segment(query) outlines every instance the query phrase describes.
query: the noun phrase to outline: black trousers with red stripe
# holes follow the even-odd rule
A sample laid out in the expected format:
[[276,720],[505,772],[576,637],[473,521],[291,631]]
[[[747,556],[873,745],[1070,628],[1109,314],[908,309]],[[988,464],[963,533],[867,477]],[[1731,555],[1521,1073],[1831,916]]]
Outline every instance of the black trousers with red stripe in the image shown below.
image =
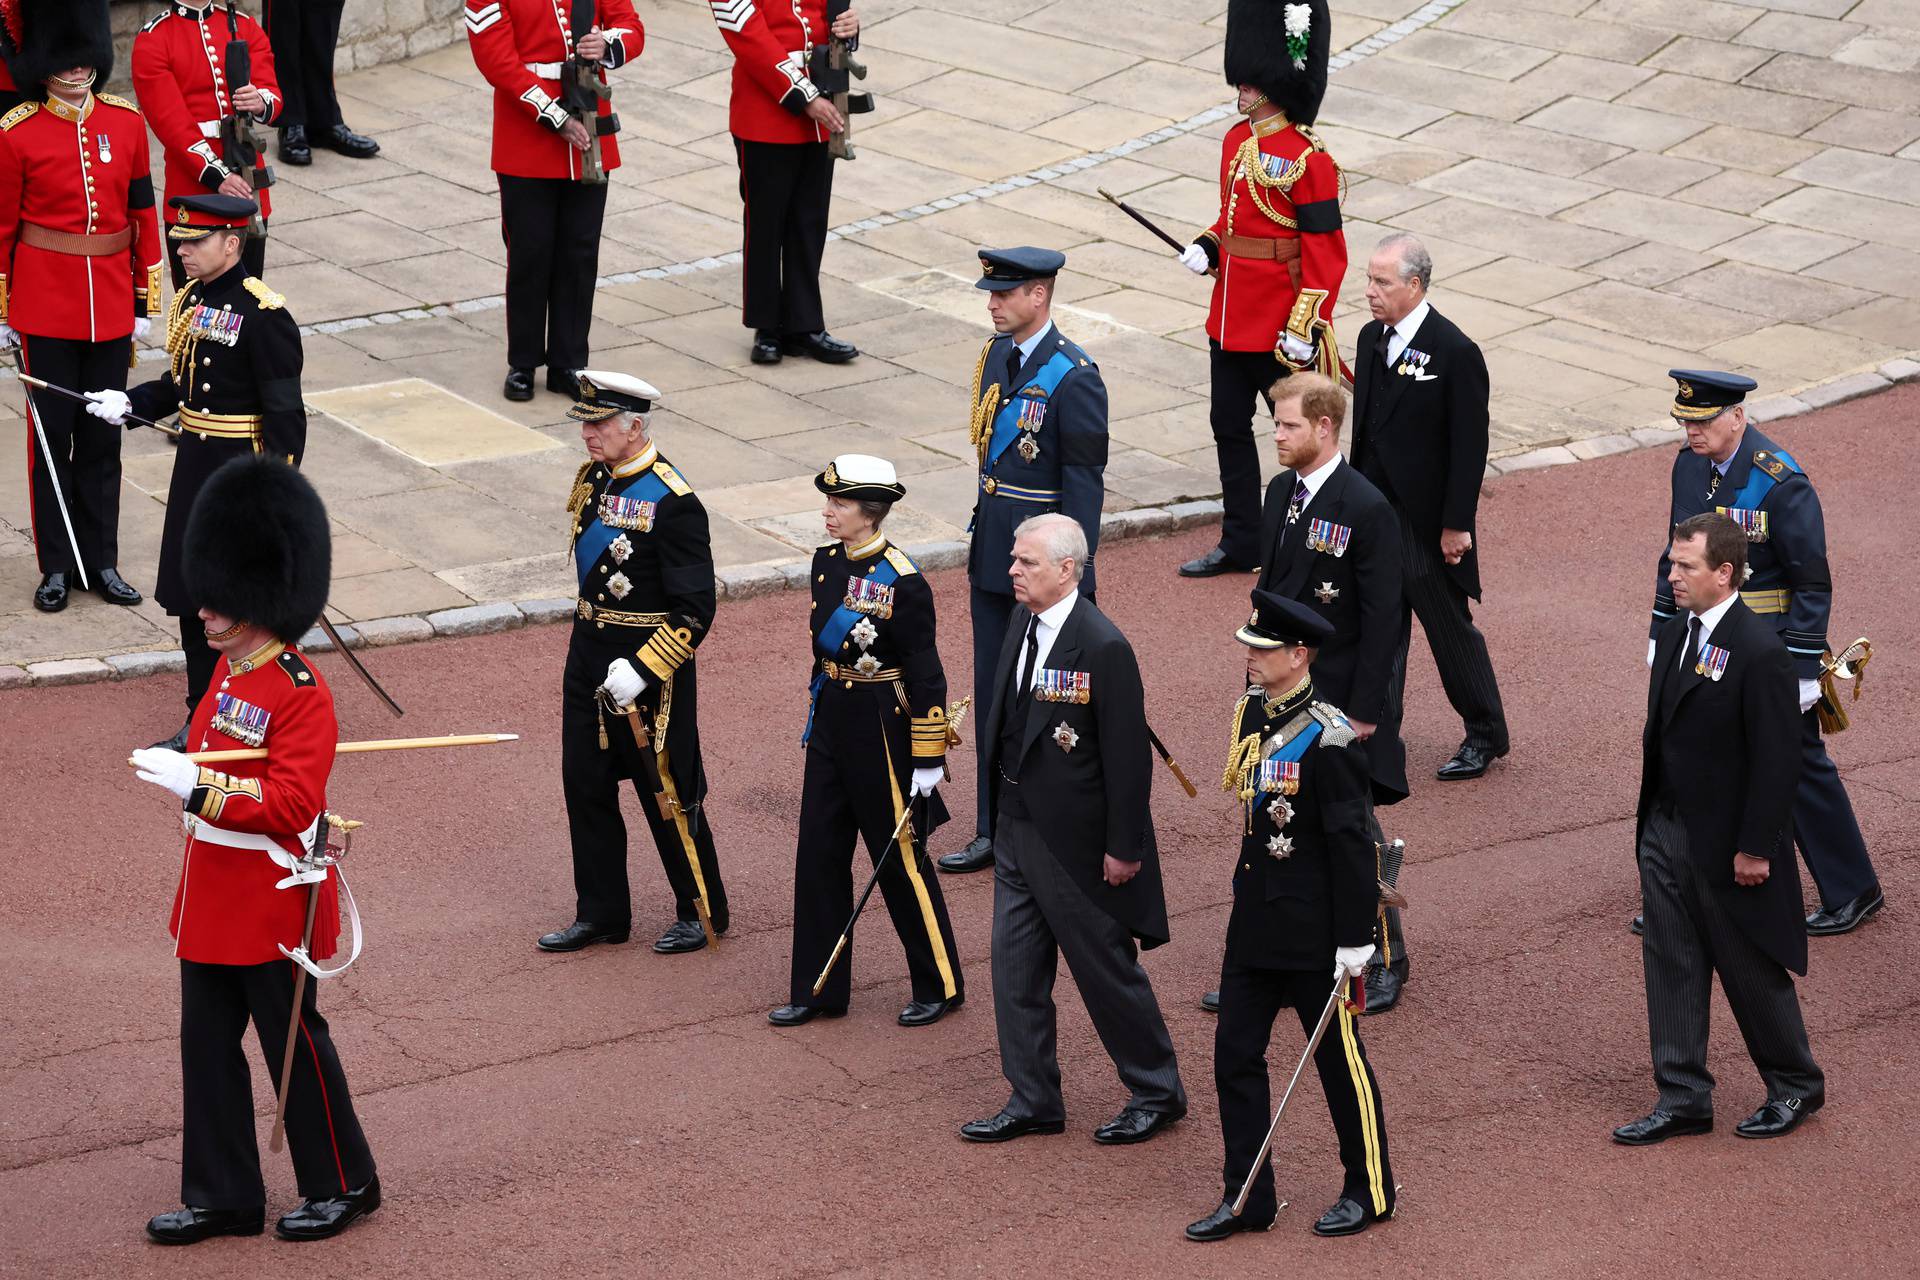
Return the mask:
[[334,60],[346,0],[267,0],[261,13],[262,24],[268,36],[284,107],[275,125],[279,128],[304,126],[310,134],[326,132],[342,122],[334,84]]
[[508,256],[505,297],[508,362],[512,368],[575,371],[587,367],[594,291],[608,187],[560,178],[532,178],[497,173],[502,211],[502,233]]
[[747,327],[787,335],[811,334],[825,329],[819,274],[828,226],[834,163],[825,142],[784,144],[736,139],[744,222],[743,321]]
[[[181,1046],[184,1104],[182,1202],[190,1207],[247,1210],[265,1205],[265,1191],[259,1157],[251,1072],[241,1043],[250,1018],[271,1075],[277,1084],[291,1012],[294,965],[284,959],[256,965],[210,964],[181,960]],[[300,1036],[289,1091],[285,1128],[301,1197],[328,1198],[366,1185],[375,1175],[375,1165],[352,1104],[348,1087],[325,1020],[316,1010],[316,981],[309,977],[304,994]]]
[[[51,474],[31,421],[26,430],[34,540],[42,574],[76,569],[75,541],[91,586],[97,569],[118,567],[117,527],[120,506],[122,429],[86,413],[83,404],[51,392],[32,391],[29,398],[54,460]],[[131,337],[101,342],[23,334],[20,362],[25,373],[73,390],[126,389]],[[60,497],[72,521],[72,537],[60,512]]]

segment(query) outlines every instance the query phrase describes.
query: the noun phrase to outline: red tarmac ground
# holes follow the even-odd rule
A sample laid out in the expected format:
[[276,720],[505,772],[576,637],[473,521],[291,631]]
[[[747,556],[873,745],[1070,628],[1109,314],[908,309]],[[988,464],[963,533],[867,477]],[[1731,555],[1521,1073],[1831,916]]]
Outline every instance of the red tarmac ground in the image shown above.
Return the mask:
[[[1210,1067],[1212,1023],[1196,1003],[1217,972],[1237,819],[1217,788],[1248,579],[1182,582],[1172,567],[1207,546],[1210,531],[1115,546],[1102,555],[1102,603],[1139,648],[1155,725],[1203,791],[1190,801],[1159,771],[1154,795],[1175,937],[1146,959],[1174,1034],[1194,1110],[1171,1134],[1139,1148],[1097,1148],[1089,1135],[1123,1100],[1069,980],[1059,983],[1069,1133],[994,1148],[963,1144],[954,1129],[1003,1103],[987,965],[991,875],[946,879],[972,1001],[932,1029],[893,1024],[908,995],[902,958],[876,903],[861,931],[851,1017],[778,1032],[763,1017],[785,994],[807,640],[800,595],[726,605],[700,658],[711,800],[735,921],[718,954],[659,958],[644,946],[671,914],[654,853],[635,849],[636,942],[557,958],[531,944],[573,914],[557,758],[563,627],[373,651],[366,658],[410,710],[396,725],[332,656],[315,659],[335,686],[347,737],[505,729],[525,736],[511,747],[342,759],[329,799],[368,824],[349,868],[369,929],[367,955],[322,991],[388,1196],[386,1207],[335,1243],[300,1247],[261,1237],[165,1251],[143,1240],[143,1219],[178,1203],[177,981],[165,925],[181,849],[172,803],[125,768],[125,753],[178,723],[178,679],[12,692],[1,698],[0,1275],[333,1276],[1125,1274],[1886,1276],[1917,1273],[1920,1036],[1907,961],[1920,947],[1920,738],[1911,619],[1920,607],[1919,388],[1906,388],[1780,426],[1778,436],[1820,482],[1839,593],[1832,638],[1879,641],[1854,727],[1834,743],[1891,905],[1860,933],[1817,943],[1802,997],[1830,1105],[1789,1139],[1750,1144],[1731,1132],[1763,1093],[1718,996],[1712,1062],[1722,1084],[1716,1133],[1639,1151],[1610,1145],[1607,1130],[1651,1106],[1631,842],[1647,614],[1666,503],[1666,449],[1496,480],[1482,505],[1488,632],[1513,726],[1514,754],[1478,783],[1423,783],[1459,738],[1424,648],[1416,640],[1407,734],[1417,793],[1386,820],[1408,842],[1412,981],[1401,1009],[1363,1025],[1385,1098],[1400,1218],[1353,1240],[1320,1241],[1306,1229],[1339,1187],[1333,1140],[1311,1072],[1277,1145],[1276,1177],[1289,1207],[1271,1234],[1194,1247],[1179,1233],[1219,1201],[1220,1149]],[[965,581],[936,574],[949,674],[966,684]],[[296,1200],[286,1158],[266,1156],[271,1214]],[[970,809],[972,752],[956,754],[952,807]],[[1272,1063],[1283,1080],[1300,1042],[1283,1022]],[[272,1088],[256,1062],[263,1148]],[[969,835],[960,822],[933,842],[944,853]]]

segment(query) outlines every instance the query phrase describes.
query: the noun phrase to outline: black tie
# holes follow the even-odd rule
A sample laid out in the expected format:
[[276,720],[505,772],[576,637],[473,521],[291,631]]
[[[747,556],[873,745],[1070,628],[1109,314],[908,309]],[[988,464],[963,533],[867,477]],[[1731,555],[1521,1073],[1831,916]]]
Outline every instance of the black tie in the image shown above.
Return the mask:
[[1015,389],[1013,385],[1017,380],[1022,362],[1020,348],[1016,342],[1010,345],[1007,357],[1006,378],[1010,392]]
[[1682,664],[1684,670],[1698,665],[1701,644],[1702,620],[1697,616],[1690,617],[1687,652]]
[[1701,632],[1701,623],[1698,617],[1693,617],[1689,622],[1687,647],[1682,653],[1678,671],[1670,671],[1666,677],[1661,699],[1663,717],[1670,716],[1677,705],[1681,695],[1691,684],[1689,677],[1696,662]]
[[1383,328],[1380,340],[1380,351],[1384,363],[1391,365],[1390,347],[1395,332],[1392,326],[1388,325]]
[[1023,707],[1030,702],[1037,656],[1037,629],[1040,615],[1035,614],[1031,618],[1027,629],[1020,682],[1016,690],[1016,704]]

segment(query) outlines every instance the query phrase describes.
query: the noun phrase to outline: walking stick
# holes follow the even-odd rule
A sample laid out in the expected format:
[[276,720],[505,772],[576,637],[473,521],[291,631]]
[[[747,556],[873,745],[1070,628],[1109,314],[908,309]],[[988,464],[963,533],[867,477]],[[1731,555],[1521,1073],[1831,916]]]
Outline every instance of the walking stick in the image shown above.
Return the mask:
[[1243,1181],[1243,1186],[1230,1207],[1233,1217],[1241,1216],[1251,1192],[1256,1173],[1266,1162],[1282,1115],[1307,1063],[1313,1056],[1322,1040],[1338,1006],[1342,1002],[1349,977],[1343,972],[1337,979],[1327,1002],[1280,1102],[1273,1119]]

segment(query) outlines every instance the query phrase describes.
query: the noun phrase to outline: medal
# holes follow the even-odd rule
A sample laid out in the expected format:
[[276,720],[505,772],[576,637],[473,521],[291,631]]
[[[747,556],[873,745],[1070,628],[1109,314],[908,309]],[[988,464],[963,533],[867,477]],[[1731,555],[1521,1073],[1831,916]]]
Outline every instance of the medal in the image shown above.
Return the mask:
[[849,635],[863,650],[869,648],[877,637],[877,630],[870,617],[864,617],[850,630]]
[[859,659],[854,664],[855,671],[864,676],[871,676],[881,669],[881,662],[870,653],[863,652]]
[[1277,833],[1266,842],[1270,856],[1282,861],[1289,857],[1294,847],[1293,841],[1284,834]]
[[633,545],[623,532],[609,545],[608,554],[616,565],[623,565],[632,553]]
[[109,138],[104,134],[97,134],[99,160],[103,165],[112,163],[112,152]]
[[1315,596],[1323,603],[1331,603],[1340,596],[1340,590],[1334,587],[1330,580],[1322,583],[1314,592]]
[[1268,805],[1267,811],[1270,818],[1277,826],[1284,827],[1291,821],[1294,815],[1294,808],[1286,798],[1277,798]]
[[607,583],[608,592],[617,600],[623,600],[632,591],[632,582],[622,573],[614,573]]
[[1071,752],[1078,743],[1079,735],[1070,725],[1063,721],[1055,728],[1052,735],[1053,739],[1063,752]]
[[1039,455],[1040,451],[1036,437],[1030,434],[1022,434],[1016,446],[1017,451],[1026,462],[1031,463],[1035,461]]

